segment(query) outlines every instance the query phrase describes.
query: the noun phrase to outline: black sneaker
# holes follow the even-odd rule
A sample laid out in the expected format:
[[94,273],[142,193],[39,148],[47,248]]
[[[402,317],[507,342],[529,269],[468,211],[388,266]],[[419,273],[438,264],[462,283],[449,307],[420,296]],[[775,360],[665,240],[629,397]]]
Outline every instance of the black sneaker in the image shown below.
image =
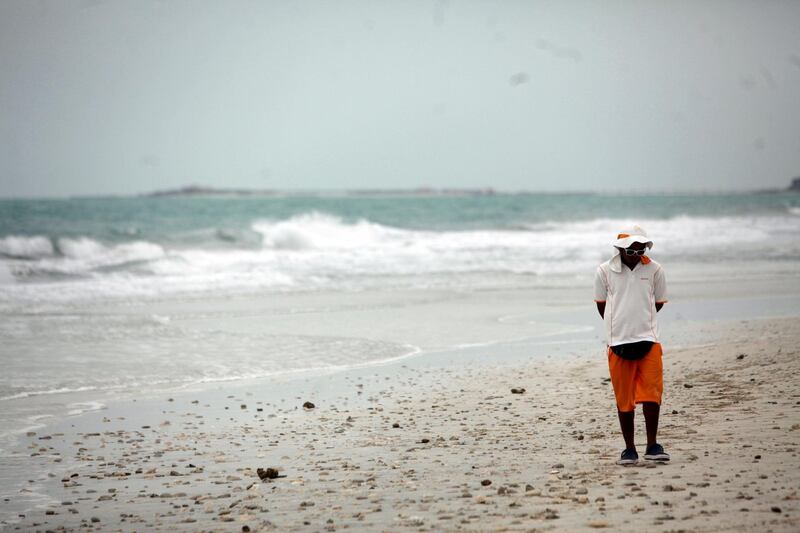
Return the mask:
[[661,461],[670,461],[670,456],[664,450],[660,444],[656,443],[647,447],[644,457],[646,460]]
[[616,464],[621,465],[630,465],[638,463],[638,454],[636,450],[632,448],[628,448],[623,451],[619,460],[616,461]]

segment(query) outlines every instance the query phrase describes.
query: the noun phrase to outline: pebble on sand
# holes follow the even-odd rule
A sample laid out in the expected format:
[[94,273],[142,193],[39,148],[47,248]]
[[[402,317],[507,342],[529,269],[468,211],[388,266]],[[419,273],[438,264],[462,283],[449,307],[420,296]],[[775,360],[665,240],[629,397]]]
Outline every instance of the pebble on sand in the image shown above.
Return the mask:
[[260,479],[263,480],[270,479],[274,479],[279,477],[279,471],[274,468],[270,468],[264,469],[259,467],[256,472]]

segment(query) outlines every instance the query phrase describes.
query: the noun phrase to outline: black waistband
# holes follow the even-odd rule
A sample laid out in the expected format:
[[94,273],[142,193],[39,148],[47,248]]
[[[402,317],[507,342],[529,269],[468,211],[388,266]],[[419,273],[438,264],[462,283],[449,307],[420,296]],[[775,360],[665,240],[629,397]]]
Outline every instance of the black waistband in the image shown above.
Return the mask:
[[647,355],[652,348],[654,342],[650,341],[638,341],[640,342],[629,343],[611,346],[611,350],[618,356],[624,359],[631,360],[637,360],[642,358]]

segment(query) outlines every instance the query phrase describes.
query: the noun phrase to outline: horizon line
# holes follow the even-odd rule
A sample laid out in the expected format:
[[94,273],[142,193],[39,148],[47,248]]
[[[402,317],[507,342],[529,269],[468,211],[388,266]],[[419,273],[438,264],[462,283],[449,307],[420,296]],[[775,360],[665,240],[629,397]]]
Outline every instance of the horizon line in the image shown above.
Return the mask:
[[371,195],[456,196],[487,196],[540,195],[608,195],[615,194],[625,196],[648,195],[717,194],[778,193],[795,191],[790,187],[781,188],[723,189],[718,188],[690,189],[571,189],[563,190],[541,189],[502,189],[489,186],[477,187],[435,187],[425,186],[402,188],[385,187],[379,188],[252,188],[232,187],[228,188],[188,185],[183,187],[128,193],[71,194],[52,196],[6,196],[0,195],[0,200],[53,200],[121,198],[220,197],[255,197],[312,196],[338,195],[367,197]]

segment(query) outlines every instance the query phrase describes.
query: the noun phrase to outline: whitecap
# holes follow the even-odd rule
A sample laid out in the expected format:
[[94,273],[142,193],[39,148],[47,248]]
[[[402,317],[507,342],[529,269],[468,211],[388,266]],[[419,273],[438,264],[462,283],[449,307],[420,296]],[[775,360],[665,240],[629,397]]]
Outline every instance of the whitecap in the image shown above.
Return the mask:
[[16,258],[29,259],[50,256],[55,252],[51,240],[44,236],[20,236],[10,235],[0,239],[0,255]]
[[267,248],[286,250],[330,249],[353,249],[363,247],[381,246],[387,240],[403,235],[406,231],[393,228],[362,219],[352,223],[345,223],[340,217],[314,211],[309,213],[298,215],[282,221],[256,221],[250,227],[261,235],[263,246]]
[[165,251],[160,245],[145,241],[136,241],[108,246],[86,236],[77,238],[59,238],[56,245],[62,257],[43,258],[29,267],[34,272],[53,273],[79,275],[88,273],[96,269],[112,267],[129,263],[154,260],[165,256]]

